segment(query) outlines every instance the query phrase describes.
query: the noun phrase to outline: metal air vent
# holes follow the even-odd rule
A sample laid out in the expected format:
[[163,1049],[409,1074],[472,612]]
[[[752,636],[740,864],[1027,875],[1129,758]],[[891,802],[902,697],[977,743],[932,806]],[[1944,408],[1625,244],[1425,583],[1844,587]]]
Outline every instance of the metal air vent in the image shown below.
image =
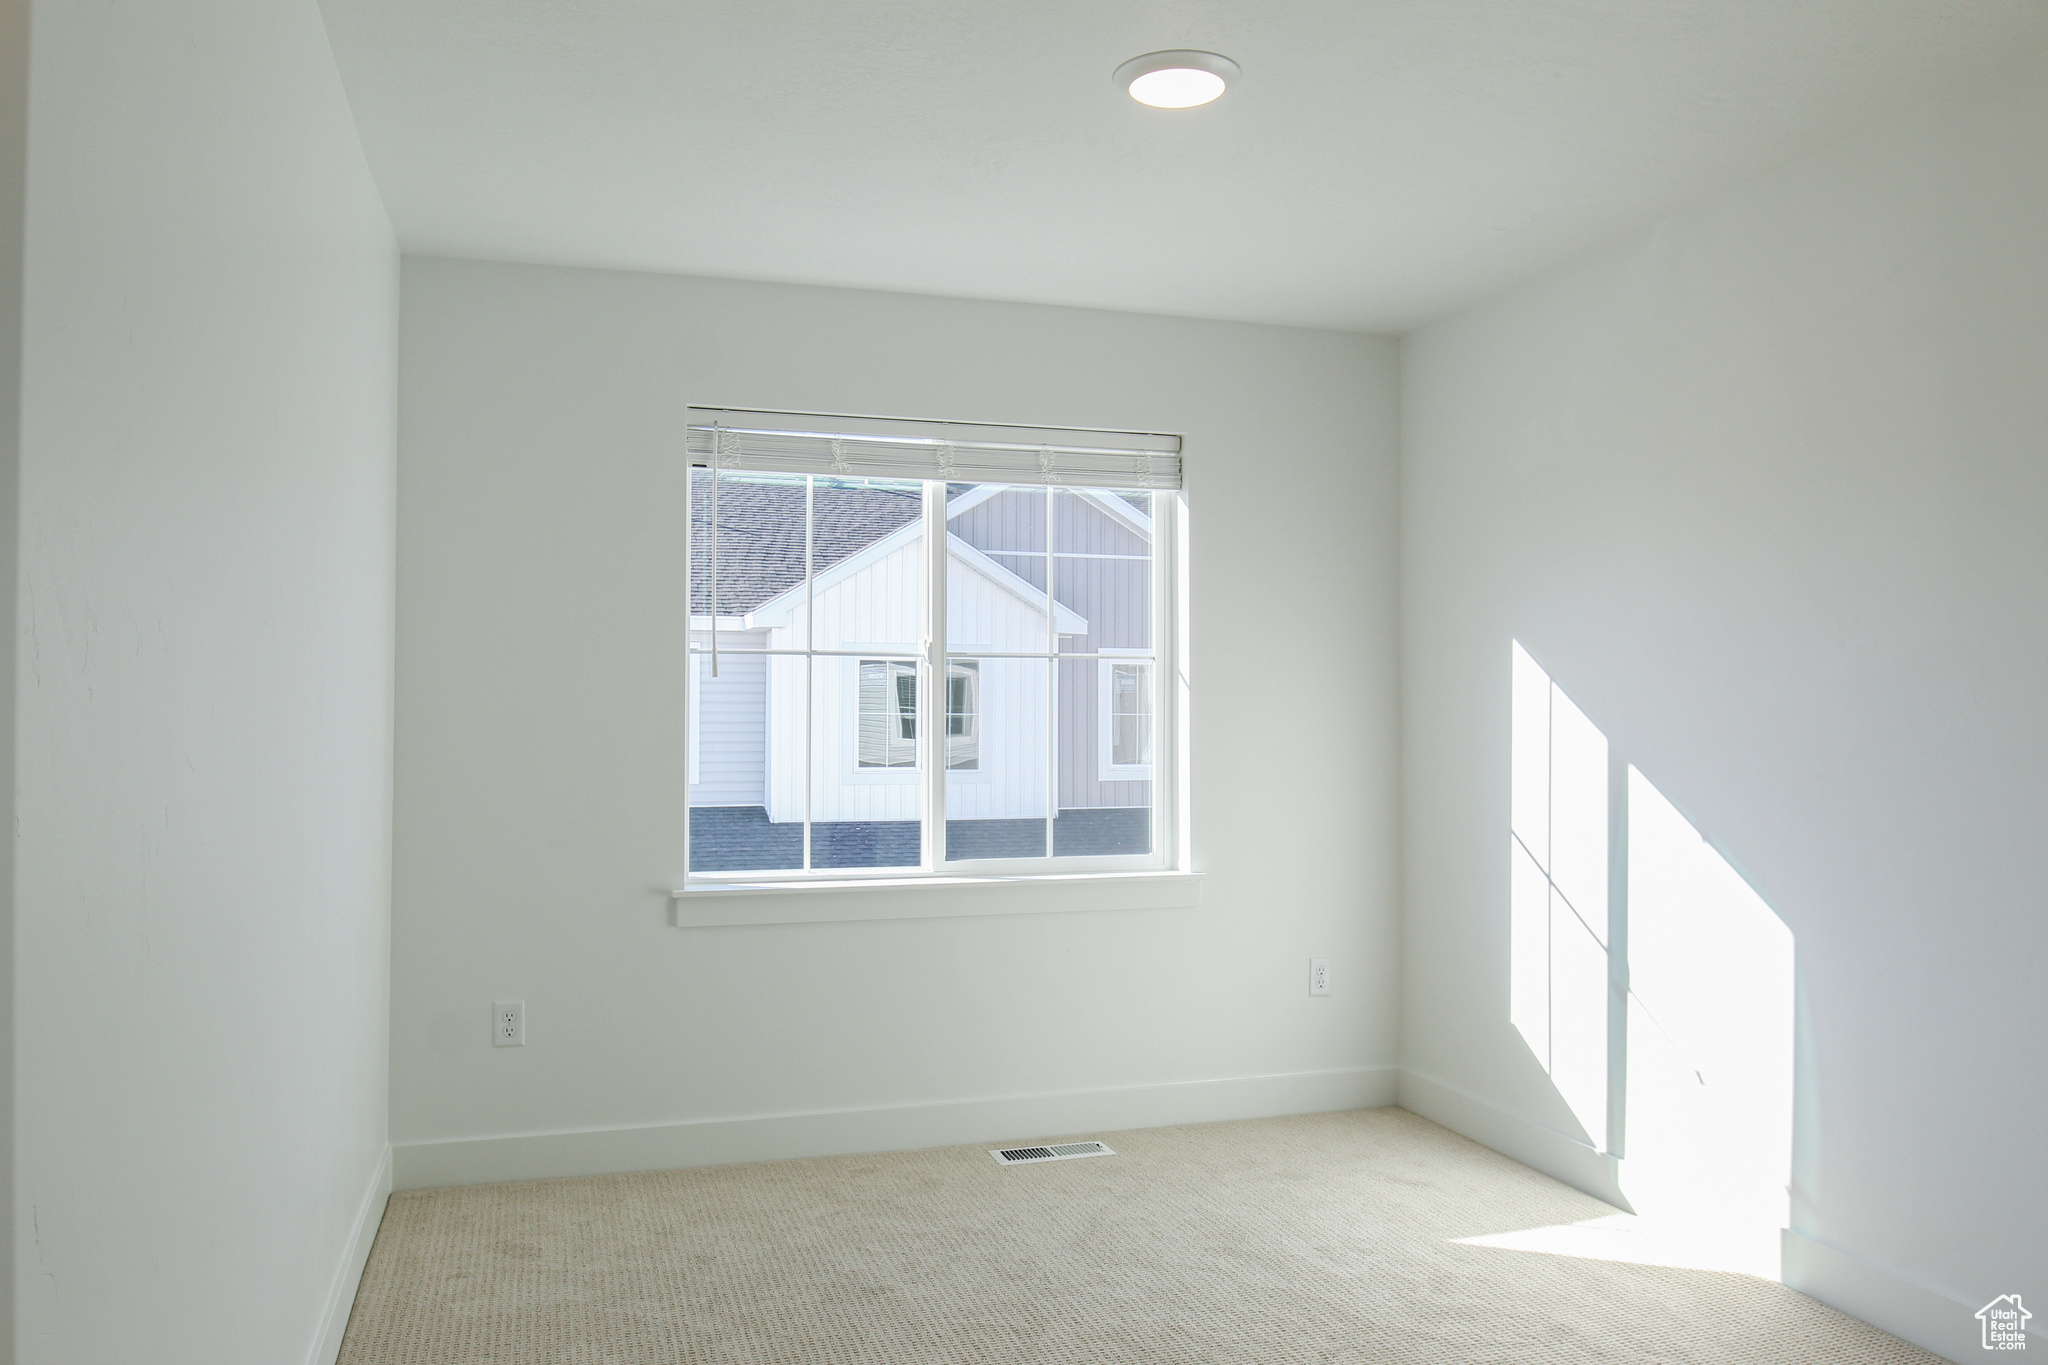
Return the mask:
[[1002,1149],[991,1149],[990,1154],[1001,1165],[1063,1160],[1116,1154],[1099,1140],[1075,1143],[1018,1147]]

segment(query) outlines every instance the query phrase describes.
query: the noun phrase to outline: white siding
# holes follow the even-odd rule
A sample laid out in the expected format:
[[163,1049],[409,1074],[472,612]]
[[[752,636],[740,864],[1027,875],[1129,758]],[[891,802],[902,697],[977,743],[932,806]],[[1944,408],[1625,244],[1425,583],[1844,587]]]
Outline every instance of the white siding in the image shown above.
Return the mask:
[[[858,659],[818,658],[813,681],[812,820],[820,822],[915,820],[922,808],[916,769],[859,769],[857,758]],[[918,652],[922,634],[923,566],[924,549],[921,535],[816,593],[816,647],[823,649],[874,648],[877,657]],[[801,692],[792,699],[801,706]]]
[[[1047,664],[1041,660],[987,659],[980,660],[981,765],[975,771],[948,771],[947,819],[1044,818],[1047,812]],[[955,554],[948,571],[948,647],[955,656],[970,656],[978,650],[1013,652],[1047,648],[1045,609],[994,581],[971,562]]]
[[[766,661],[766,689],[771,722],[765,742],[767,785],[764,802],[772,822],[791,822],[804,820],[804,756],[806,739],[803,722],[806,659],[800,657],[770,656]],[[797,642],[798,631],[772,630],[769,637],[775,647],[789,647]]]
[[1041,818],[1046,817],[1047,705],[1047,664],[1041,660],[987,659],[981,661],[981,749],[979,770],[948,772],[946,816],[952,819]]
[[[980,767],[950,774],[949,818],[1039,818],[1046,815],[1046,665],[1035,661],[982,660],[980,671]],[[857,742],[858,657],[825,657],[814,660],[811,819],[818,822],[914,820],[921,814],[921,792],[916,769],[860,769]],[[816,649],[873,649],[876,657],[917,654],[921,635],[923,545],[918,537],[816,591]],[[980,650],[1027,650],[1044,648],[1044,609],[1001,586],[958,557],[949,576],[949,634],[955,655]],[[778,657],[768,662],[766,688],[773,723],[766,726],[767,787],[765,804],[775,822],[803,819],[804,785],[802,721],[805,687],[802,659]],[[801,609],[769,636],[775,648],[800,646]]]
[[[815,660],[812,684],[815,737],[811,781],[813,821],[885,821],[919,819],[920,799],[916,770],[859,770],[856,751],[857,659],[833,657]],[[815,593],[815,649],[873,648],[877,657],[917,654],[922,633],[922,536],[916,536],[841,578],[828,574]],[[770,819],[777,821],[801,821],[804,801],[803,714],[805,694],[804,660],[779,656],[770,664],[773,725],[769,727]],[[790,615],[790,625],[770,631],[774,648],[801,647],[803,612],[800,605]]]
[[693,661],[696,715],[690,728],[695,746],[689,804],[696,806],[764,805],[767,662],[765,656],[721,649],[718,677],[712,678],[708,657],[699,654]]

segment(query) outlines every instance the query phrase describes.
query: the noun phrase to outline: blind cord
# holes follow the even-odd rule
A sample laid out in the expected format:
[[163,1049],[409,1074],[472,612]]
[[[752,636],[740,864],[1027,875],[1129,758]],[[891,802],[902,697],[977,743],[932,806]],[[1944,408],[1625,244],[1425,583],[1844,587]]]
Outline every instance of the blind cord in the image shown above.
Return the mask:
[[722,428],[714,426],[710,499],[711,536],[709,554],[711,639],[711,677],[719,678],[719,576],[720,558],[719,535],[719,496],[720,474],[727,455],[726,434]]

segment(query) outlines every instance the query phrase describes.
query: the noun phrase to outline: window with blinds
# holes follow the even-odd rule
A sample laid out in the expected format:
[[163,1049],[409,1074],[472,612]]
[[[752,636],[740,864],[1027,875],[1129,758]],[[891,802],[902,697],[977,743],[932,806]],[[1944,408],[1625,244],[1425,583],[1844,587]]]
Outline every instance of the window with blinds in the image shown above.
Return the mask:
[[691,408],[688,414],[688,452],[693,461],[734,471],[759,470],[793,474],[1088,487],[1176,490],[1182,487],[1179,437],[1168,435],[803,415],[741,410]]
[[1144,869],[1176,866],[1181,813],[1175,808],[1174,669],[1178,547],[1185,531],[1180,442],[1175,436],[691,409],[689,415],[688,594],[693,685],[689,690],[689,869],[694,879]]

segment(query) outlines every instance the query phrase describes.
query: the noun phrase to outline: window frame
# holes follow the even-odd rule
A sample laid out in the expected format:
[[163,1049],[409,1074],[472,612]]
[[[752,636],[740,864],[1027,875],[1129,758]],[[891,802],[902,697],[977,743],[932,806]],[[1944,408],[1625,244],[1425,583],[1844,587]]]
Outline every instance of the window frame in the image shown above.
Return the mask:
[[[946,479],[923,478],[922,532],[925,552],[920,608],[925,637],[917,648],[918,760],[916,768],[859,768],[857,737],[848,767],[864,779],[921,783],[920,862],[916,867],[733,870],[701,873],[690,870],[687,785],[679,894],[737,887],[820,888],[866,883],[957,885],[964,879],[1057,880],[1093,874],[1188,873],[1186,753],[1187,744],[1186,587],[1186,495],[1183,488],[1130,489],[1151,495],[1151,649],[1061,650],[1055,635],[1046,654],[1055,698],[1059,668],[1068,660],[1149,662],[1154,667],[1152,761],[1146,778],[1119,775],[1115,780],[1149,780],[1151,850],[1140,854],[1077,856],[997,859],[946,859],[946,786],[948,779],[974,782],[986,768],[953,770],[946,767],[948,688],[933,681],[948,677],[946,580],[951,542]],[[685,515],[683,593],[688,679],[704,653],[687,638],[694,548],[690,518]],[[1049,806],[1058,814],[1057,712],[1052,713]],[[685,727],[685,772],[696,770],[697,727],[693,717]],[[962,661],[997,656],[963,652]],[[1069,486],[1072,492],[1115,491]],[[934,527],[947,528],[948,534],[927,534]]]
[[[1153,781],[1153,761],[1136,764],[1118,764],[1114,758],[1114,680],[1117,667],[1139,664],[1153,669],[1153,693],[1157,692],[1157,662],[1151,654],[1138,651],[1103,650],[1098,669],[1097,742],[1098,780],[1105,782],[1118,781]],[[1157,697],[1150,699],[1151,708],[1146,717],[1152,728],[1149,737],[1156,757],[1158,745]]]

